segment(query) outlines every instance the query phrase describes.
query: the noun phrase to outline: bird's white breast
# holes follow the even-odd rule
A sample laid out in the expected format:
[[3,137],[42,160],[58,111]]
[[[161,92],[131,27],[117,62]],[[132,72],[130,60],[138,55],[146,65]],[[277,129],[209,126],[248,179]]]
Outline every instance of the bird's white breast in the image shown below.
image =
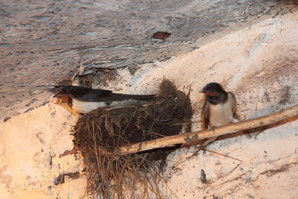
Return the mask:
[[229,93],[227,102],[223,104],[219,104],[215,105],[210,104],[210,122],[211,126],[217,127],[223,125],[228,124],[233,122],[233,112],[234,100],[232,100],[232,97]]
[[134,100],[128,100],[118,101],[114,101],[110,104],[108,104],[105,102],[85,102],[74,99],[72,101],[72,109],[73,109],[77,112],[82,113],[84,114],[96,109],[99,108],[111,106],[115,107],[116,106],[122,106],[132,104],[137,102]]
[[73,99],[72,102],[72,110],[73,108],[76,112],[83,113],[87,113],[98,108],[107,106],[105,102],[85,102],[79,101],[75,99]]

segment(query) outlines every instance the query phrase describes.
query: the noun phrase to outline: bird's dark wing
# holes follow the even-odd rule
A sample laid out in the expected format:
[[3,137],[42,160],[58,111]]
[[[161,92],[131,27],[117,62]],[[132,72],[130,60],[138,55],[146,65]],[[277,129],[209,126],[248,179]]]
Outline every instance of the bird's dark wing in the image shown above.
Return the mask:
[[237,112],[237,102],[235,96],[232,92],[229,92],[229,96],[231,96],[232,104],[232,110],[233,116],[234,118],[239,120],[239,115],[235,112]]
[[205,98],[204,103],[202,109],[201,117],[202,123],[201,125],[202,129],[207,129],[209,125],[210,121],[209,122],[210,112],[210,106],[207,100]]
[[111,93],[110,95],[104,98],[106,102],[107,101],[115,101],[136,100],[140,101],[145,100],[143,101],[151,100],[155,99],[155,95],[139,95],[123,94],[115,93]]
[[113,92],[109,90],[98,89],[84,88],[86,87],[71,86],[71,97],[77,100],[85,102],[110,102],[114,101],[131,100],[150,100],[154,99],[155,95],[137,95],[123,94],[113,93]]
[[112,94],[112,91],[108,90],[98,89],[94,89],[82,87],[74,86],[72,88],[71,97],[80,101],[90,102],[99,101],[104,101],[104,97],[105,98]]

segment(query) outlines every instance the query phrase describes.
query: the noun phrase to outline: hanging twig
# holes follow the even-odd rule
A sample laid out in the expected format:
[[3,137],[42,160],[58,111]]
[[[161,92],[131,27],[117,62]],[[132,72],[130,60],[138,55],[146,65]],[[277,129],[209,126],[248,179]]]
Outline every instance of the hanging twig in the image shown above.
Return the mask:
[[159,148],[169,147],[173,146],[177,144],[187,144],[208,138],[217,137],[223,135],[230,134],[241,131],[255,128],[271,124],[276,123],[285,119],[298,116],[298,105],[292,107],[285,110],[262,117],[248,120],[223,126],[216,128],[212,130],[206,130],[187,133],[182,134],[173,136],[168,136],[168,137],[151,140],[130,145],[121,147],[115,151],[115,154],[122,155],[140,152],[154,149]]

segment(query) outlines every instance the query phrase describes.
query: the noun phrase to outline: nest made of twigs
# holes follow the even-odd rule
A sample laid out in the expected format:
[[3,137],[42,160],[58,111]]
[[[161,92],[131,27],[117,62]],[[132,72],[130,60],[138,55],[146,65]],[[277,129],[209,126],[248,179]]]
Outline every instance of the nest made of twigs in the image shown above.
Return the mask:
[[[155,101],[149,102],[145,104],[113,108],[106,108],[98,109],[81,117],[74,128],[74,140],[75,146],[83,156],[88,178],[88,184],[87,188],[89,193],[95,193],[105,198],[124,198],[124,191],[132,193],[135,193],[136,186],[142,185],[142,194],[148,193],[148,189],[158,195],[158,177],[164,166],[168,154],[178,147],[157,149],[140,153],[125,155],[117,155],[112,152],[119,147],[126,145],[178,134],[182,131],[183,123],[189,122],[192,116],[192,111],[189,96],[180,91],[168,80],[164,80],[161,84],[159,94]],[[191,126],[187,126],[188,130]]]

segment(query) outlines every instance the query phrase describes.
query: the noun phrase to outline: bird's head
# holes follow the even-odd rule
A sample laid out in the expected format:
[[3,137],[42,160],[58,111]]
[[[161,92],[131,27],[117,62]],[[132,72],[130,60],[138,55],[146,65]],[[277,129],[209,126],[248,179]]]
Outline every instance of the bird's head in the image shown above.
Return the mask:
[[62,86],[64,87],[60,88],[54,96],[55,97],[62,97],[60,96],[71,94],[72,90],[72,86]]
[[203,88],[201,91],[203,93],[207,96],[214,97],[220,97],[218,96],[222,93],[226,93],[224,89],[223,89],[221,85],[215,82],[211,82],[213,83],[209,83],[205,86]]

